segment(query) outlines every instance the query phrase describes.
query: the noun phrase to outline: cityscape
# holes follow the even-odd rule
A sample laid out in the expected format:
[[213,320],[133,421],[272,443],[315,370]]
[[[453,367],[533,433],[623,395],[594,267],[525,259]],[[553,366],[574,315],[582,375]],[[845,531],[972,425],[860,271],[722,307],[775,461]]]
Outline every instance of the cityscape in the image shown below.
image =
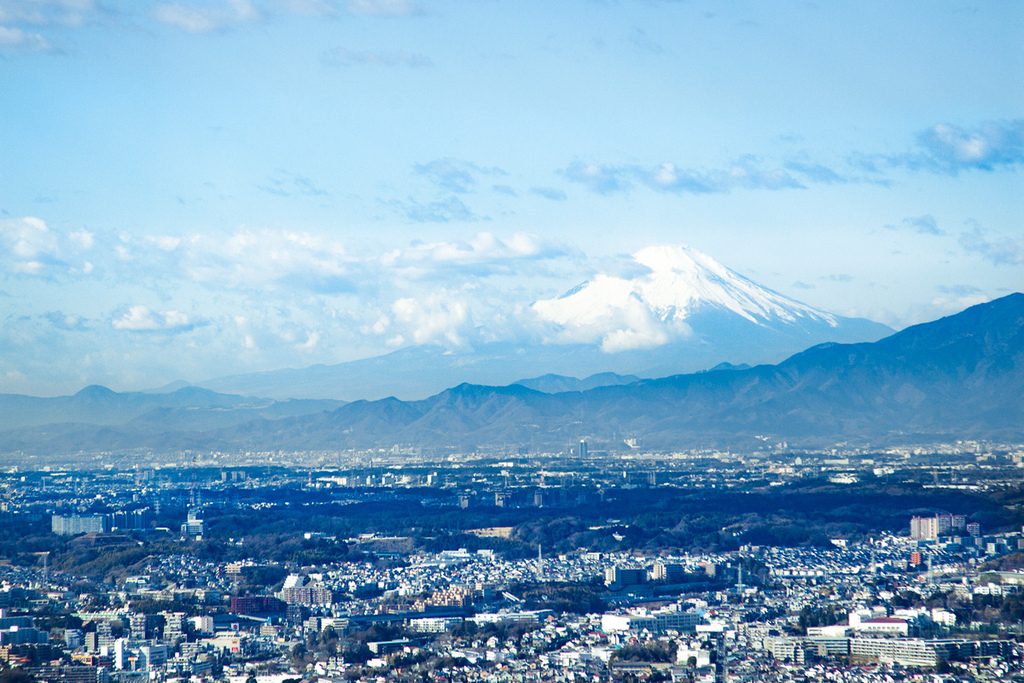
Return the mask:
[[1024,496],[1020,488],[1024,445],[965,442],[873,452],[839,447],[823,452],[708,452],[593,454],[585,440],[563,452],[543,455],[455,454],[431,464],[402,453],[337,453],[329,466],[218,465],[223,453],[154,468],[8,470],[3,476],[3,539],[0,650],[8,675],[99,683],[186,679],[280,681],[307,679],[424,681],[797,680],[1012,680],[1023,675]]
[[0,0],[0,683],[1024,683],[1024,3],[1020,0],[514,0]]

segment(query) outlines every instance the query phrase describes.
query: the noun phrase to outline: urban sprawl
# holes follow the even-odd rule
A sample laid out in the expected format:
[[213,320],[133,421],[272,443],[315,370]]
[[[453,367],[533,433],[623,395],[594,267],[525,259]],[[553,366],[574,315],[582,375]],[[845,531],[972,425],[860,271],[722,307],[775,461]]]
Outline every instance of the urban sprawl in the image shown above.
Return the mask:
[[596,453],[582,443],[564,454],[480,453],[447,456],[435,462],[398,452],[306,455],[302,466],[243,463],[224,454],[188,454],[161,464],[140,453],[135,467],[11,469],[0,477],[3,524],[0,563],[0,660],[4,681],[297,683],[303,681],[518,683],[548,681],[1024,681],[1024,521],[1020,447],[972,443],[875,451],[841,448],[793,454],[780,444],[752,454],[697,452],[672,454]]

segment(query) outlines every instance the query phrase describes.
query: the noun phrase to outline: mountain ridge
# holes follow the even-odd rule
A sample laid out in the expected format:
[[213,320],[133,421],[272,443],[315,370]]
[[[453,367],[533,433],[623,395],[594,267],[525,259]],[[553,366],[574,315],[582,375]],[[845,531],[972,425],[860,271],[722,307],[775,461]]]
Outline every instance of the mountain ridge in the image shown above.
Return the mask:
[[[624,449],[627,438],[659,450],[696,447],[763,448],[766,439],[808,446],[825,446],[841,441],[871,445],[957,439],[1024,440],[1024,294],[1016,293],[932,322],[916,325],[877,342],[816,345],[773,365],[721,369],[550,394],[517,384],[490,386],[461,383],[417,402],[392,398],[356,401],[327,410],[298,410],[293,414],[252,413],[252,419],[220,422],[210,416],[218,411],[242,415],[241,409],[161,407],[117,424],[49,424],[42,428],[27,426],[0,431],[0,449],[44,453],[66,452],[71,443],[87,449],[319,450],[417,445],[427,449],[463,449],[520,444],[531,450],[556,451],[585,437],[603,448]],[[237,405],[242,398],[200,392],[207,402]],[[122,395],[91,387],[87,393],[113,400]]]
[[537,377],[518,380],[511,383],[533,389],[545,393],[579,392],[602,386],[625,384],[629,384],[642,380],[637,375],[621,375],[610,372],[604,373],[597,373],[584,378],[571,377],[550,373]]
[[279,415],[312,412],[337,408],[342,401],[296,399],[281,401],[220,393],[194,386],[188,386],[166,393],[132,392],[116,392],[102,385],[89,385],[72,395],[44,398],[15,394],[0,394],[0,430],[75,423],[108,426],[122,425],[141,418],[155,410],[171,411],[168,415],[181,411],[212,410],[223,414],[221,422],[234,421],[253,415]]
[[[426,400],[404,403],[404,417],[357,437],[347,406],[314,418],[320,429],[348,430],[350,445],[389,437],[394,443],[422,441],[437,430],[437,414],[456,405],[451,396],[476,395],[478,400],[466,404],[448,431],[470,442],[565,442],[567,431],[611,441],[637,435],[652,444],[727,442],[730,434],[740,435],[733,442],[751,445],[756,434],[815,440],[854,438],[869,441],[909,433],[970,437],[985,433],[1023,436],[1019,417],[1024,409],[1024,294],[1016,294],[941,320],[913,327],[877,343],[823,345],[806,350],[777,365],[762,365],[744,370],[729,369],[646,380],[627,385],[598,387],[578,395],[509,392],[507,387],[472,388],[465,384]],[[995,375],[975,373],[982,366],[1004,369]],[[362,411],[372,413],[372,401]],[[429,424],[417,422],[430,415]]]

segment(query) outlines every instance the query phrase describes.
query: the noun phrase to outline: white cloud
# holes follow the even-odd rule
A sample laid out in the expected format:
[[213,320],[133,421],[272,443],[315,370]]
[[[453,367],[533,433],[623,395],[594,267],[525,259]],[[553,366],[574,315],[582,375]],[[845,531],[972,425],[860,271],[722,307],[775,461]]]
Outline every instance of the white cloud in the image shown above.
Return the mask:
[[158,22],[184,30],[190,33],[205,33],[221,29],[234,24],[256,21],[261,18],[261,14],[249,0],[227,0],[218,7],[188,4],[162,4],[154,7],[151,13],[152,18]]
[[10,249],[14,255],[20,259],[25,260],[34,258],[38,253],[37,245],[28,239],[22,238],[18,238]]
[[381,336],[387,333],[391,322],[387,315],[380,314],[376,321],[371,324],[365,324],[360,327],[360,333],[364,335],[372,335]]
[[222,26],[223,19],[217,14],[209,10],[194,8],[176,4],[172,5],[161,5],[153,9],[152,16],[156,21],[184,30],[190,33],[202,33],[212,31]]
[[269,177],[266,182],[257,186],[261,190],[280,197],[291,197],[297,195],[311,197],[324,197],[329,196],[328,192],[311,179],[300,174],[293,173],[284,169],[278,169],[273,176]]
[[632,329],[616,330],[611,332],[601,340],[601,350],[608,353],[657,347],[666,343],[670,340],[666,332],[652,326],[641,330]]
[[1024,120],[988,122],[972,129],[947,124],[937,124],[919,136],[919,144],[927,151],[911,160],[911,164],[916,163],[932,169],[954,174],[960,170],[973,169],[992,170],[999,166],[1012,166],[1024,163]]
[[945,123],[936,124],[918,134],[915,147],[906,153],[895,155],[854,155],[853,162],[869,173],[878,175],[882,170],[881,166],[900,167],[913,171],[925,171],[953,176],[970,171],[995,171],[1001,169],[1011,169],[1024,165],[1024,119],[985,122],[973,127],[966,127]]
[[629,350],[657,347],[668,343],[674,335],[669,334],[670,326],[655,318],[648,306],[636,297],[630,297],[624,306],[617,311],[616,319],[605,324],[603,330],[595,328],[601,336],[601,349],[608,353],[612,353]]
[[[602,165],[593,163],[573,162],[562,173],[570,181],[580,183],[586,186],[594,192],[605,195],[632,189],[633,185],[631,178],[634,174],[634,169],[627,167],[620,167],[612,165]],[[666,178],[664,165],[659,170],[659,177]],[[669,169],[670,174],[673,169]]]
[[[440,344],[448,348],[465,347],[482,338],[475,321],[479,315],[490,338],[504,339],[519,323],[512,312],[518,301],[532,300],[532,291],[518,280],[523,272],[548,277],[543,269],[576,267],[560,246],[533,235],[480,233],[461,241],[414,243],[383,256],[376,249],[351,252],[335,238],[297,231],[247,228],[220,234],[144,235],[49,225],[38,219],[14,219],[1,222],[3,246],[0,259],[20,261],[20,276],[7,266],[3,289],[39,287],[35,282],[17,283],[31,273],[45,278],[49,293],[63,298],[61,319],[39,321],[30,311],[7,335],[28,331],[54,339],[47,347],[20,342],[18,358],[34,358],[33,373],[46,375],[43,351],[57,355],[60,344],[73,345],[78,359],[92,351],[94,368],[81,376],[123,387],[150,386],[179,377],[194,380],[255,369],[340,362],[411,344]],[[87,270],[92,262],[103,276],[89,278],[81,288],[71,289],[48,274]],[[67,316],[101,323],[76,326],[72,337]],[[54,266],[43,258],[54,252],[72,265]],[[73,384],[77,379],[66,377],[60,381]]]
[[[412,0],[175,0],[137,2],[90,0],[0,0],[0,54],[61,51],[45,33],[53,27],[75,28],[105,24],[117,24],[136,29],[145,19],[193,34],[204,34],[263,21],[269,17],[284,15],[335,17],[342,14],[371,17],[399,17],[423,14],[423,8]],[[430,65],[430,60],[422,56],[409,53],[362,52],[334,56],[338,63],[369,63],[420,66]]]
[[476,175],[499,176],[504,176],[508,173],[501,168],[493,167],[485,168],[471,162],[450,158],[441,158],[426,163],[414,164],[413,170],[416,174],[425,178],[442,190],[463,194],[472,192],[477,183]]
[[535,186],[530,188],[531,193],[553,201],[564,201],[568,198],[565,192],[559,189],[545,186]]
[[147,238],[160,249],[164,251],[174,251],[181,243],[181,237],[165,236],[152,236]]
[[257,348],[256,342],[251,330],[248,318],[245,316],[237,315],[233,317],[233,321],[236,331],[241,334],[242,345],[245,350],[252,350]]
[[[678,194],[709,194],[728,193],[736,189],[763,189],[767,190],[800,189],[806,187],[784,167],[772,167],[759,158],[747,155],[724,167],[708,169],[682,168],[671,162],[664,162],[655,166],[635,164],[612,165],[574,162],[560,173],[570,181],[582,184],[595,193],[606,195],[629,191],[638,183],[654,191]],[[809,180],[823,182],[820,169],[813,174],[805,174]]]
[[171,310],[163,313],[164,325],[165,328],[177,328],[189,326],[189,319],[187,315],[175,310]]
[[[397,300],[392,307],[395,325],[407,329],[415,344],[442,343],[462,348],[467,344],[466,332],[471,326],[468,304],[455,293],[449,292],[431,293],[423,298],[408,297]],[[400,334],[398,339],[405,340]]]
[[214,287],[305,290],[326,294],[352,292],[356,286],[350,275],[353,259],[347,258],[343,244],[323,237],[301,232],[264,230],[256,231],[242,230],[228,235],[189,235],[175,242],[170,238],[162,238],[158,244],[173,259],[172,264],[192,281]]
[[947,233],[939,228],[936,219],[930,214],[925,214],[920,216],[904,218],[899,226],[891,225],[884,226],[889,230],[904,229],[908,229],[921,234],[937,236],[943,236]]
[[152,312],[147,306],[138,305],[132,307],[118,319],[112,321],[113,327],[117,329],[132,330],[153,330],[160,329],[161,325]]
[[17,28],[12,28],[0,26],[0,51],[24,51],[28,52],[37,51],[51,51],[53,48],[49,41],[40,34],[27,32]]
[[961,312],[967,308],[990,300],[992,298],[978,291],[977,293],[965,294],[961,295],[951,294],[944,296],[938,296],[932,299],[930,315],[929,320],[939,316],[950,315]]
[[305,342],[297,345],[300,350],[307,351],[311,351],[318,346],[320,339],[319,333],[314,331],[309,334]]
[[1005,235],[993,234],[989,231],[976,227],[970,232],[961,233],[958,241],[965,251],[976,253],[993,264],[1011,266],[1024,264],[1024,239],[1015,238]]
[[331,0],[281,0],[282,7],[287,11],[302,15],[313,16],[334,16],[337,12],[336,3]]
[[119,284],[153,286],[159,281],[159,288],[197,286],[222,296],[227,292],[273,294],[272,299],[311,295],[338,297],[360,293],[367,314],[354,314],[362,325],[375,326],[382,309],[374,307],[374,299],[387,309],[393,301],[419,289],[417,283],[427,279],[455,289],[491,277],[549,276],[581,256],[564,245],[522,232],[503,237],[482,231],[463,241],[415,242],[382,255],[378,252],[349,253],[344,244],[329,237],[300,231],[244,228],[232,232],[176,235],[132,235],[127,233],[95,232],[79,228],[52,229],[36,217],[0,220],[0,263],[7,261],[8,273],[46,277],[67,276],[82,277],[97,270]]
[[422,9],[418,4],[409,0],[348,0],[346,4],[347,10],[353,14],[361,15],[392,16],[407,16],[421,13]]
[[0,219],[0,263],[4,263],[10,272],[33,276],[49,276],[66,269],[66,265],[60,260],[57,235],[51,232],[45,222],[35,217],[26,217],[15,219]]
[[97,15],[100,10],[96,0],[3,0],[0,4],[0,21],[11,23],[22,23],[36,25],[51,25],[78,26],[86,23]]
[[94,234],[83,229],[69,233],[68,237],[70,241],[79,245],[83,249],[87,250],[92,248],[95,242],[94,238]]
[[78,27],[106,22],[119,22],[133,26],[143,13],[154,21],[192,33],[206,33],[223,29],[239,24],[261,21],[269,14],[290,14],[331,17],[344,13],[361,16],[401,17],[423,14],[423,7],[411,0],[277,0],[257,2],[250,0],[186,0],[179,2],[119,2],[114,5],[96,0],[0,0],[0,23],[8,26],[0,26],[0,50],[53,50],[50,42],[41,34],[22,30],[21,26],[55,26]]
[[41,262],[33,260],[22,260],[14,265],[14,272],[16,273],[34,276],[42,275],[45,266]]
[[171,310],[161,313],[154,312],[146,305],[132,305],[118,318],[112,319],[112,326],[117,330],[138,331],[181,330],[190,328],[191,324],[187,314],[175,310]]
[[386,205],[405,215],[409,220],[420,223],[472,222],[480,219],[459,197],[451,196],[437,201],[422,202],[410,197],[405,201],[395,199],[385,202]]
[[465,274],[480,277],[501,273],[522,273],[532,261],[537,263],[566,258],[570,253],[570,248],[526,233],[516,233],[504,240],[488,232],[480,232],[466,242],[451,242],[415,243],[407,247],[393,251],[382,258],[382,265],[409,279],[432,277],[450,277],[453,271],[458,270]]
[[634,283],[618,277],[600,274],[585,284],[560,298],[535,302],[531,309],[547,327],[548,341],[561,344],[599,344],[602,350],[609,353],[660,346],[674,340],[691,335],[690,327],[680,320],[659,318],[654,311],[636,292]]

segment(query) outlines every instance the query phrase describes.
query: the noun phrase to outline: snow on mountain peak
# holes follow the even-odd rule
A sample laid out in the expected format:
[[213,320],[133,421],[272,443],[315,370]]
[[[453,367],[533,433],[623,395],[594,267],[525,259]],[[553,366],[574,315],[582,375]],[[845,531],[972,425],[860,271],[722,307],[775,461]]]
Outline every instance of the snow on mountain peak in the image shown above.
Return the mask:
[[794,323],[801,319],[837,326],[834,316],[771,291],[734,272],[700,251],[684,246],[666,246],[647,247],[632,255],[633,262],[646,268],[647,272],[629,279],[602,273],[557,298],[535,302],[532,307],[537,316],[555,328],[552,341],[564,343],[600,343],[603,350],[610,352],[658,346],[694,334],[686,320],[701,310],[725,309],[755,324]]

